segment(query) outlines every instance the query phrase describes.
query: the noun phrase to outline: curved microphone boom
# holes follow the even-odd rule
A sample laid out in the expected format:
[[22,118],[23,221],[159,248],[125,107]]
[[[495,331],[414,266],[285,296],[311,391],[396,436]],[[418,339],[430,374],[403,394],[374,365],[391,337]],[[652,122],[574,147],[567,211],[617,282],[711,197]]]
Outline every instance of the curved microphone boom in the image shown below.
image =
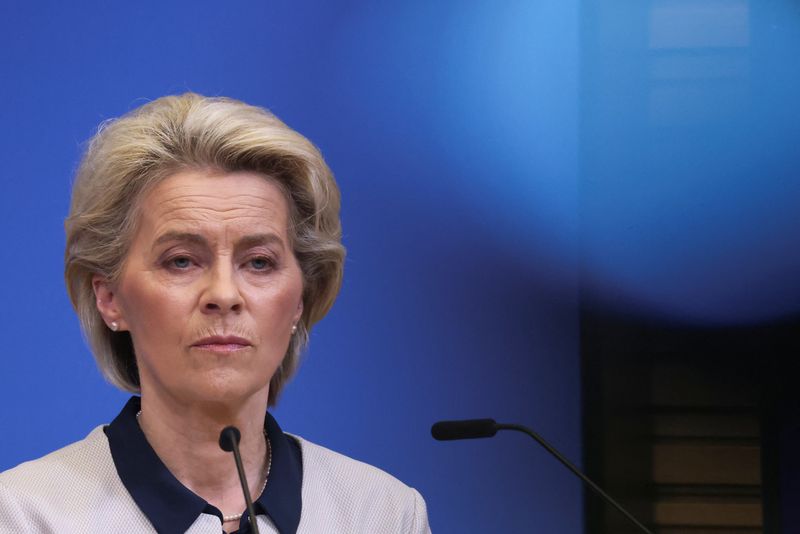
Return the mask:
[[235,426],[228,426],[223,429],[220,434],[219,443],[221,449],[227,452],[233,452],[238,474],[246,504],[246,507],[249,515],[249,519],[253,534],[259,534],[256,518],[249,489],[247,482],[239,449],[239,444],[241,437],[240,431]]
[[647,534],[653,533],[590,479],[556,449],[531,429],[522,425],[497,423],[492,419],[472,419],[470,420],[441,421],[434,424],[431,429],[431,433],[434,438],[439,441],[493,437],[500,430],[513,430],[527,434],[535,440],[560,462],[577,476],[587,485],[640,529]]

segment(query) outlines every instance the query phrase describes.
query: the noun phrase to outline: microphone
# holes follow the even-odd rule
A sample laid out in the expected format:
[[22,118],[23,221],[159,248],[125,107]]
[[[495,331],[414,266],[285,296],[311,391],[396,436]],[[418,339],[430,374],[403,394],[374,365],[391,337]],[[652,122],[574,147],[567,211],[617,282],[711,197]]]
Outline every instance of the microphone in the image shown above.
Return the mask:
[[236,465],[249,517],[250,524],[252,528],[253,534],[259,534],[256,518],[249,489],[248,486],[239,449],[239,444],[241,437],[240,431],[234,426],[227,426],[220,432],[219,443],[221,449],[227,452],[233,452]]
[[561,463],[606,501],[614,507],[643,532],[647,534],[654,534],[590,479],[556,449],[534,431],[524,425],[497,423],[492,419],[473,419],[471,420],[441,421],[434,424],[431,429],[432,438],[440,441],[494,437],[498,430],[513,430],[527,434],[535,440]]
[[432,436],[437,440],[441,441],[493,437],[498,430],[495,421],[491,419],[476,419],[472,420],[448,421],[437,422],[432,426],[431,431]]

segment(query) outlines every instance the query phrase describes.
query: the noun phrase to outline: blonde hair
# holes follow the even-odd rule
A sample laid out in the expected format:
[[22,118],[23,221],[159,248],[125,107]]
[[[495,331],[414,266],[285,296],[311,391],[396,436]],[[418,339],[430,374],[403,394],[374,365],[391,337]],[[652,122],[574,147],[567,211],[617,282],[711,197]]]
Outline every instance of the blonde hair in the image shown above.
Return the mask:
[[102,124],[89,145],[76,174],[69,216],[66,220],[65,278],[68,292],[96,361],[106,379],[123,390],[138,392],[140,385],[133,344],[129,332],[112,332],[105,324],[96,307],[92,279],[96,273],[113,282],[118,280],[137,225],[137,204],[146,192],[162,179],[187,168],[210,169],[224,172],[247,171],[260,173],[280,186],[286,194],[290,214],[289,231],[291,244],[303,274],[303,314],[280,366],[270,381],[269,404],[274,405],[282,388],[295,372],[310,330],[330,309],[340,288],[345,250],[341,243],[340,204],[339,191],[331,172],[317,148],[266,110],[227,98],[211,98],[187,92],[178,96],[166,96],[139,107],[122,117]]

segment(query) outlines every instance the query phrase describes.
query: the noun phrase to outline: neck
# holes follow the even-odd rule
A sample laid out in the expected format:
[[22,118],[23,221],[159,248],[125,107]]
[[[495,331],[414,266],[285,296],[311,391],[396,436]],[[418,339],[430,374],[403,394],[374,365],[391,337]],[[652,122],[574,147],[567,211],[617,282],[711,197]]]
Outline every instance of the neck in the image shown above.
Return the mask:
[[240,450],[249,488],[253,499],[258,498],[265,480],[268,458],[263,424],[267,405],[268,392],[264,391],[236,405],[213,402],[200,402],[182,403],[174,399],[164,399],[159,394],[142,387],[142,409],[139,423],[149,443],[170,472],[185,486],[199,496],[222,511],[225,516],[241,513],[246,507],[232,453],[224,452],[219,446],[219,432],[227,425],[235,425],[241,432]]

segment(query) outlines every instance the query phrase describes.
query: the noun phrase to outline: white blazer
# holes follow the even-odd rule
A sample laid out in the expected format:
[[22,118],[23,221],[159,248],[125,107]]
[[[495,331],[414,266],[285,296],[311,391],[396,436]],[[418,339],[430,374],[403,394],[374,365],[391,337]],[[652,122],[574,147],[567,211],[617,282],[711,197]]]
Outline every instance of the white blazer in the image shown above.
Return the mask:
[[[0,474],[0,534],[42,533],[53,534],[89,533],[95,531],[128,533],[154,533],[155,529],[133,499],[118,475],[103,427],[97,427],[84,439],[36,460],[24,463]],[[425,502],[419,493],[383,471],[297,437],[300,446],[303,467],[302,486],[302,511],[297,532],[304,534],[362,533],[367,534],[398,533],[421,534],[430,533]],[[223,528],[217,515],[201,513],[186,532],[193,534],[220,534]],[[267,515],[257,515],[260,533],[281,534]]]

